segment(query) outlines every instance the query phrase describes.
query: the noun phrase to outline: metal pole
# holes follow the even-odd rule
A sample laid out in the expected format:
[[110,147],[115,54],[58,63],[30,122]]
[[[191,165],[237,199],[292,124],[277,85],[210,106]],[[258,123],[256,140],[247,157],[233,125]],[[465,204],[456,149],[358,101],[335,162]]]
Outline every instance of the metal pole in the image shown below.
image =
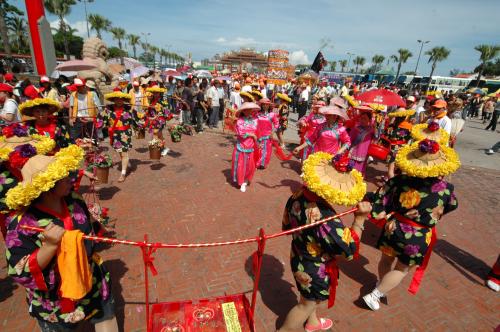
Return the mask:
[[429,43],[429,41],[417,40],[417,42],[421,43],[421,47],[419,53],[416,66],[415,69],[415,76],[417,75],[417,71],[421,55],[423,49],[423,45]]
[[349,55],[347,67],[347,71],[349,72],[349,68],[350,62],[352,55],[354,55],[353,53],[347,52],[348,56]]
[[88,15],[87,8],[87,0],[83,0],[84,4],[85,13],[86,19],[86,26],[88,38],[90,38],[89,27]]

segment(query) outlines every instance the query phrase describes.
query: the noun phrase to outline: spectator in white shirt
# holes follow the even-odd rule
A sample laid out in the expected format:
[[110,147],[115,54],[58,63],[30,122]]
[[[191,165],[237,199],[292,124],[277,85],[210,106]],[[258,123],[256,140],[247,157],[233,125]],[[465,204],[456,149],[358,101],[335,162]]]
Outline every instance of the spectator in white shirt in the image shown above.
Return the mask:
[[302,91],[300,92],[298,108],[298,117],[299,119],[306,115],[307,111],[307,108],[309,100],[309,93],[310,91],[305,83],[304,82],[301,86]]
[[252,87],[251,85],[252,81],[250,77],[247,77],[245,81],[245,85],[243,86],[241,91],[244,92],[250,92],[252,91]]
[[441,99],[436,99],[438,100],[435,100],[432,106],[432,117],[438,122],[439,126],[450,134],[451,133],[452,123],[451,119],[447,116],[447,111],[446,109],[447,105],[446,101],[445,101]]
[[20,122],[21,118],[20,114],[18,110],[18,101],[15,99],[17,98],[13,93],[13,87],[8,84],[0,83],[0,102],[3,106],[0,113],[0,119],[7,123]]
[[209,125],[209,128],[217,128],[219,119],[220,99],[223,96],[220,96],[218,89],[220,84],[218,80],[215,80],[212,86],[208,89],[207,94],[207,102],[208,104],[211,108],[208,125]]
[[241,97],[240,94],[240,85],[239,83],[235,83],[234,86],[234,91],[231,91],[230,96],[230,107],[232,107],[238,109],[240,108],[243,102]]

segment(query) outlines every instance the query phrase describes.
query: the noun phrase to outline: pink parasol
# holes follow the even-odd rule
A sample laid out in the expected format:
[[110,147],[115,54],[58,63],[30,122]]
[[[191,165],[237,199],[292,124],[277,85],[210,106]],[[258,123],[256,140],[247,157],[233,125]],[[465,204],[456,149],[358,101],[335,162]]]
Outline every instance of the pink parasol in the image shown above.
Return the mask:
[[406,105],[405,101],[397,94],[391,91],[384,89],[376,89],[378,90],[373,90],[362,93],[355,96],[355,99],[367,103],[380,104],[388,106],[396,106],[405,107]]
[[71,60],[62,63],[55,67],[55,70],[62,71],[75,71],[92,70],[97,68],[96,65],[90,62],[83,60]]

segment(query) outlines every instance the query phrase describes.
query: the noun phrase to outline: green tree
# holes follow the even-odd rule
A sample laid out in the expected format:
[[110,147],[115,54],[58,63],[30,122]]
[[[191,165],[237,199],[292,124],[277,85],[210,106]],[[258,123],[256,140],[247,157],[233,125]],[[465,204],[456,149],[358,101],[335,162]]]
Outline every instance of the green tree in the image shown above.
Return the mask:
[[398,63],[397,71],[395,79],[395,82],[397,82],[399,75],[401,71],[402,64],[406,63],[409,58],[413,56],[413,54],[407,49],[398,49],[398,54],[396,55],[391,55],[390,59],[397,63]]
[[15,6],[9,4],[7,0],[2,0],[0,3],[0,36],[2,40],[3,48],[6,54],[7,62],[7,67],[10,68],[11,64],[10,62],[12,58],[12,50],[10,44],[8,32],[9,32],[8,23],[11,19],[17,15],[20,16],[25,14]]
[[485,66],[480,65],[475,68],[474,71],[476,73],[480,71],[480,70],[484,71],[482,73],[483,75],[496,76],[500,76],[500,58],[496,58],[495,62],[491,61],[485,63]]
[[366,59],[364,57],[360,56],[356,56],[353,61],[353,65],[354,64],[356,65],[355,72],[358,73],[358,67],[360,66],[362,67],[365,63]]
[[[69,34],[66,38],[68,39],[69,45],[69,53],[77,58],[81,58],[82,51],[84,42],[83,38],[75,35],[76,29],[70,29]],[[64,43],[64,38],[62,32],[58,30],[53,36],[55,50],[57,56],[64,56],[65,52]]]
[[333,73],[336,69],[337,63],[337,61],[329,61],[330,65],[330,71],[333,71]]
[[428,90],[430,85],[432,81],[432,77],[434,73],[437,63],[440,62],[444,61],[449,56],[450,52],[451,51],[442,46],[437,46],[426,52],[424,53],[429,56],[429,58],[428,63],[432,63],[432,67],[431,72],[429,76],[429,81],[427,85],[426,90]]
[[70,14],[71,10],[71,6],[76,4],[76,0],[44,0],[45,9],[50,13],[58,17],[59,19],[59,27],[63,35],[65,53],[68,60],[70,59],[69,48],[69,44],[67,32],[67,25],[63,19]]
[[340,59],[339,64],[341,67],[341,72],[345,72],[345,68],[347,67],[347,62],[349,61],[345,60],[341,60]]
[[155,57],[157,53],[158,55],[159,48],[155,46],[150,46],[149,49],[150,53],[151,52],[153,59],[153,69],[157,68],[156,67],[156,59]]
[[101,31],[108,31],[111,27],[111,21],[108,19],[98,14],[89,14],[88,18],[91,29],[95,31],[99,39],[102,39]]
[[14,16],[8,23],[8,28],[12,33],[12,37],[16,40],[16,44],[17,52],[20,54],[27,52],[27,33],[26,35],[27,29],[26,20],[22,17],[18,16]]
[[483,44],[475,47],[473,48],[477,51],[480,52],[480,59],[481,63],[479,67],[480,67],[477,78],[476,87],[478,87],[480,82],[481,76],[483,73],[483,68],[485,68],[487,62],[495,59],[498,55],[500,51],[500,45],[487,45]]
[[133,50],[133,57],[137,59],[137,46],[139,45],[140,41],[140,36],[132,34],[129,34],[127,37],[129,43]]
[[373,72],[380,70],[382,62],[383,63],[385,59],[386,58],[382,55],[379,55],[377,54],[373,56],[372,59],[373,66],[372,67]]
[[[109,30],[109,31],[112,35],[113,39],[117,40],[118,42],[118,48],[122,50],[123,50],[122,44],[122,40],[125,39],[126,35],[125,29],[117,27],[114,27]],[[125,56],[121,56],[120,59],[122,65],[124,64],[124,60],[123,57]],[[124,52],[125,54],[127,53],[125,52]]]
[[112,46],[114,47],[109,47],[108,50],[109,54],[109,58],[118,58],[118,57],[122,58],[127,55],[126,51],[123,50],[117,47]]

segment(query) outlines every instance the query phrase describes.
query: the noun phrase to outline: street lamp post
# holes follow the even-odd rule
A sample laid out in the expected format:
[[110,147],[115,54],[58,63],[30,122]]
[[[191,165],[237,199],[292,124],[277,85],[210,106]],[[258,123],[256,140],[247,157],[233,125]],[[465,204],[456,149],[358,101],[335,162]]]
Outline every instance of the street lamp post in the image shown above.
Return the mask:
[[170,48],[173,46],[169,44],[167,46],[166,44],[167,52],[167,65],[171,64],[170,63]]
[[424,44],[426,44],[430,42],[431,41],[424,41],[419,39],[419,40],[416,41],[421,44],[421,45],[417,61],[415,69],[415,75],[417,75],[417,71],[420,59]]
[[[145,43],[149,49],[149,46],[147,36],[149,36],[152,34],[149,32],[147,33],[141,32],[141,35],[143,35],[145,39]],[[149,53],[149,50],[145,50],[145,51]],[[154,63],[154,58],[153,61]]]
[[347,51],[347,55],[349,55],[347,67],[347,71],[349,71],[349,68],[351,57],[356,54],[348,52]]

